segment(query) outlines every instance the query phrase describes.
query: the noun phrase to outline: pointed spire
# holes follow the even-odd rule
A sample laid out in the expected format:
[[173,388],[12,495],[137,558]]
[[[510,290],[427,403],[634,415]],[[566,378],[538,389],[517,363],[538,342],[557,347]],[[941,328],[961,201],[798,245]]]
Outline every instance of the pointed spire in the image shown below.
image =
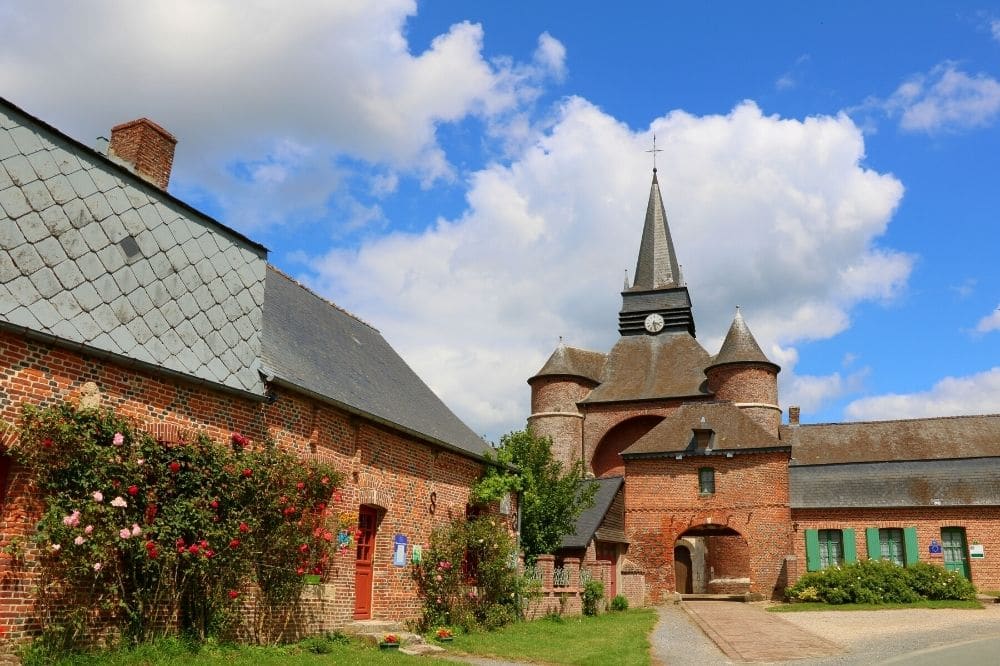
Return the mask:
[[740,307],[737,305],[734,319],[720,350],[709,367],[732,363],[764,363],[777,366],[769,360],[763,352],[755,339],[741,314]]
[[632,290],[646,290],[676,287],[680,286],[680,272],[668,225],[655,167],[652,181]]

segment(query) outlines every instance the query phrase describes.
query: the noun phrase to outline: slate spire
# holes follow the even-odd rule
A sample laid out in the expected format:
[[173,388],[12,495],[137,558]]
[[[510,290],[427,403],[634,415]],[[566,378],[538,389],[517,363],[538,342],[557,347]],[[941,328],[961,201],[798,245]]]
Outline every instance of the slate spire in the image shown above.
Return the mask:
[[630,288],[627,280],[622,294],[623,302],[619,315],[619,331],[621,335],[653,335],[685,333],[695,337],[695,328],[690,297],[683,280],[670,233],[658,181],[655,165],[643,228],[634,280]]
[[632,289],[645,290],[668,288],[681,286],[680,270],[673,244],[659,186],[655,166],[653,175]]
[[761,363],[778,367],[767,358],[752,334],[741,313],[739,306],[737,306],[734,319],[720,350],[709,367],[732,363]]

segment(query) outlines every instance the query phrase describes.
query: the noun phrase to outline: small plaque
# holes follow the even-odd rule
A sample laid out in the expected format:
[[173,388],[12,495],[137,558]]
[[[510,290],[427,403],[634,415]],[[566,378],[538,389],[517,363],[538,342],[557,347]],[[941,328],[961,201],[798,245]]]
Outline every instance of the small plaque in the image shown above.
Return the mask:
[[981,559],[985,557],[985,552],[983,544],[976,544],[974,543],[969,546],[970,557],[976,559]]
[[406,566],[407,560],[406,555],[408,539],[405,535],[397,534],[394,538],[393,560],[393,564],[398,567]]

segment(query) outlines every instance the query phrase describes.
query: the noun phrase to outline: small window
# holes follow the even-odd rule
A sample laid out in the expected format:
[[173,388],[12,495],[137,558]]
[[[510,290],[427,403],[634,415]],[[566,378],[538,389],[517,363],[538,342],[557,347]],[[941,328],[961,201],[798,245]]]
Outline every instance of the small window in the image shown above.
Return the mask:
[[884,528],[879,530],[879,542],[881,554],[881,559],[892,561],[898,565],[903,566],[905,562],[904,551],[903,530],[896,528]]
[[819,530],[818,532],[820,563],[822,569],[839,566],[844,562],[843,550],[843,535],[841,530]]
[[712,468],[699,468],[699,493],[703,495],[715,493],[715,470]]

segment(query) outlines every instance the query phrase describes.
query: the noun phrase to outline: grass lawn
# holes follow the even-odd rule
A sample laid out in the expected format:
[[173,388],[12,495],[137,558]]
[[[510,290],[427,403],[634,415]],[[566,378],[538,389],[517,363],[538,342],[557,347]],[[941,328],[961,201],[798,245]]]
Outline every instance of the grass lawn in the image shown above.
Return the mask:
[[[454,662],[424,657],[412,657],[393,651],[381,651],[377,648],[354,642],[346,643],[331,641],[307,641],[303,643],[276,647],[234,646],[212,645],[194,648],[178,639],[166,639],[130,650],[125,649],[73,655],[54,662],[48,659],[26,660],[25,665],[54,663],[63,666],[151,666],[181,664],[206,665],[300,666],[325,664],[350,665],[378,665],[403,664],[434,666],[455,666]],[[320,653],[310,651],[310,647],[324,651]]]
[[552,664],[641,666],[650,664],[650,649],[648,637],[656,621],[656,612],[650,609],[638,609],[623,612],[605,613],[596,617],[574,617],[557,620],[547,619],[518,623],[494,632],[457,635],[448,651],[528,661],[540,661]]
[[821,611],[856,611],[905,609],[916,608],[941,609],[983,609],[982,604],[974,600],[967,601],[957,600],[930,600],[911,603],[879,604],[842,604],[836,605],[817,602],[793,603],[773,606],[766,608],[770,612],[798,612]]

